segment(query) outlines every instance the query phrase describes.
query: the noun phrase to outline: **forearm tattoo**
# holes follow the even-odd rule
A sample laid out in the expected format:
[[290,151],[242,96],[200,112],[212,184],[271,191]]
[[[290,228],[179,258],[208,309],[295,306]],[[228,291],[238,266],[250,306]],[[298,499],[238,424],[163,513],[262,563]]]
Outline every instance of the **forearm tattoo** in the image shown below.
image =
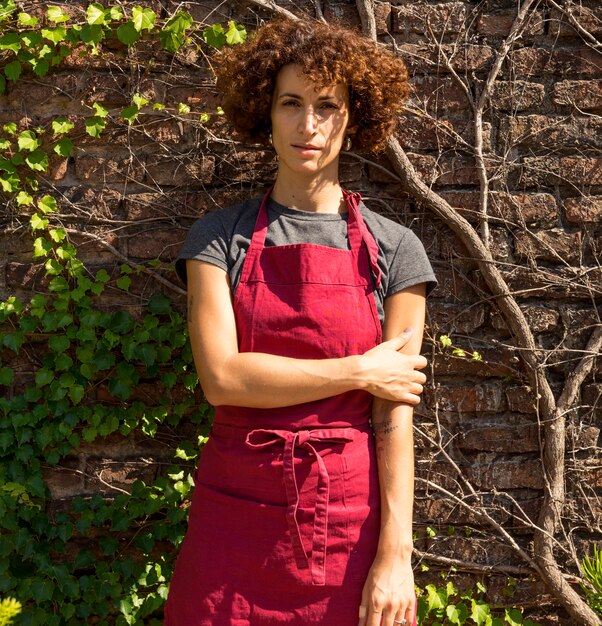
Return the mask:
[[398,424],[394,424],[391,418],[386,418],[380,422],[372,423],[372,428],[375,436],[385,436],[396,430],[399,426]]

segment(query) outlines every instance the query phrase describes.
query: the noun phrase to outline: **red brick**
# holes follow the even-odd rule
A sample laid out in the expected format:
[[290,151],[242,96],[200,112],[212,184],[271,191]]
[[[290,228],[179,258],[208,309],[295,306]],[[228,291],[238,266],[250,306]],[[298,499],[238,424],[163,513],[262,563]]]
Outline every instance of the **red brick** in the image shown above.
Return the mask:
[[92,457],[86,460],[86,487],[97,493],[113,493],[124,490],[128,490],[136,480],[142,480],[148,484],[154,481],[157,471],[157,465],[147,460],[114,461],[112,460]]
[[557,327],[559,319],[559,314],[556,310],[548,308],[544,306],[534,305],[525,305],[521,306],[527,320],[528,325],[533,332],[545,332],[554,330]]
[[458,444],[462,449],[495,452],[501,452],[515,454],[539,450],[538,426],[534,423],[519,423],[512,425],[491,424],[485,423],[474,428],[463,427]]
[[101,152],[97,154],[85,153],[78,150],[75,159],[75,174],[80,180],[95,183],[141,182],[144,175],[144,167],[138,158],[127,152],[115,154],[115,150],[111,156],[104,156],[107,152]]
[[326,21],[333,21],[353,30],[361,31],[361,23],[358,12],[353,5],[325,0],[323,12]]
[[543,488],[543,475],[540,459],[522,458],[514,453],[512,459],[502,459],[495,453],[479,453],[467,471],[468,478],[478,487],[485,489],[513,489],[522,488],[539,489]]
[[440,268],[437,269],[438,286],[432,295],[436,298],[441,298],[445,297],[446,301],[455,302],[465,302],[472,303],[476,295],[473,284],[467,274],[463,272],[461,268],[452,269]]
[[558,213],[556,201],[553,195],[545,193],[518,193],[512,194],[504,192],[490,192],[490,212],[492,216],[519,224],[524,222],[529,225],[551,225],[557,221]]
[[569,427],[567,430],[567,452],[588,451],[597,454],[598,450],[598,441],[600,437],[600,428],[593,426],[580,425],[576,427]]
[[[582,27],[592,35],[602,35],[602,8],[598,7],[592,7],[592,8],[575,3],[568,6],[568,8],[581,27]],[[568,17],[553,7],[549,16],[549,35],[553,37],[569,37],[580,36],[579,32]]]
[[133,258],[140,259],[150,259],[175,260],[186,235],[186,231],[182,229],[171,229],[163,229],[145,230],[142,236],[132,236],[128,241],[128,255]]
[[509,143],[540,149],[547,147],[554,149],[560,145],[567,147],[572,146],[584,149],[602,147],[602,120],[595,117],[568,117],[545,115],[531,115],[527,116],[509,117],[502,120],[499,130]]
[[474,185],[478,184],[478,173],[473,159],[469,157],[459,156],[455,157],[448,157],[440,160],[439,164],[440,174],[437,178],[436,182],[440,185],[457,185],[461,186],[468,185]]
[[482,538],[476,536],[466,537],[457,534],[448,538],[440,534],[429,542],[429,552],[454,559],[491,565],[499,564],[510,565],[521,565],[520,558],[512,547],[492,537]]
[[480,378],[493,377],[515,376],[518,359],[512,350],[500,348],[479,348],[479,353],[483,356],[480,361],[458,357],[448,353],[436,354],[433,359],[434,375],[439,376],[476,377]]
[[162,218],[170,220],[186,217],[198,217],[204,212],[205,198],[206,192],[193,191],[189,192],[163,191],[155,192],[127,194],[124,198],[124,206],[127,219],[131,221],[136,221],[149,219],[154,220]]
[[[87,82],[90,88],[85,95],[85,99],[88,104],[95,102],[101,103],[105,106],[109,105],[123,107],[131,105],[130,89],[130,78],[122,73],[108,74],[95,73],[93,76],[88,77]],[[144,93],[149,100],[154,100],[155,94]]]
[[6,265],[5,276],[6,286],[10,288],[24,288],[30,291],[43,291],[47,285],[48,281],[44,274],[43,266],[37,265],[24,264],[16,262],[11,262]]
[[543,101],[545,94],[545,88],[542,84],[519,80],[513,81],[505,81],[499,80],[492,85],[491,105],[499,110],[519,111],[539,106]]
[[586,181],[588,185],[602,185],[602,157],[587,157],[567,156],[565,157],[526,157],[522,162],[521,182],[529,186],[543,184],[561,184],[582,186]]
[[502,392],[502,388],[499,383],[487,383],[456,385],[447,385],[435,391],[427,387],[425,393],[425,402],[429,408],[437,405],[440,410],[462,413],[487,412],[497,412],[506,409],[506,402]]
[[393,7],[393,30],[400,33],[415,32],[422,34],[432,33],[438,35],[445,33],[457,33],[463,29],[467,11],[465,3],[460,2],[447,2],[431,5],[423,3],[417,3]]
[[[428,183],[433,179],[437,170],[436,164],[437,162],[433,156],[416,153],[408,153],[408,158],[422,180]],[[370,164],[368,170],[368,176],[371,183],[387,183],[398,182],[397,176],[389,162],[384,158],[377,157],[372,159],[375,164],[380,165],[392,173],[390,175],[380,167]]]
[[510,64],[514,73],[523,77],[547,75],[553,74],[572,78],[576,75],[590,76],[596,79],[599,75],[599,53],[589,47],[575,48],[557,48],[550,50],[543,48],[535,48],[527,47],[513,50],[509,56]]
[[84,473],[81,469],[79,460],[75,458],[71,459],[63,459],[60,466],[47,467],[43,471],[43,479],[50,491],[51,498],[56,499],[68,498],[85,493],[84,482]]
[[98,219],[115,219],[119,217],[119,213],[122,196],[120,192],[106,188],[97,188],[74,185],[65,188],[63,192],[65,199],[58,198],[59,212],[66,214],[74,212],[77,213],[78,209],[84,212],[88,216]]
[[558,229],[547,230],[536,232],[521,232],[515,233],[515,253],[519,258],[548,260],[558,263],[567,262],[574,265],[578,264],[582,255],[582,237],[580,232],[574,233],[568,233]]
[[602,196],[579,196],[581,197],[568,198],[563,201],[563,204],[567,221],[571,223],[578,223],[589,222],[598,223],[602,222]]
[[590,301],[593,293],[599,289],[599,285],[602,284],[602,268],[596,267],[585,270],[578,268],[571,268],[567,269],[559,267],[550,269],[540,266],[536,272],[524,267],[517,267],[510,272],[502,270],[502,274],[512,293],[517,297],[556,299],[576,298]]
[[[479,17],[477,24],[477,32],[481,35],[497,37],[504,37],[508,36],[517,16],[517,12],[514,8],[513,10],[484,14]],[[544,33],[544,22],[542,13],[539,11],[531,11],[522,32],[520,39],[523,39],[527,36],[540,35]]]
[[[462,140],[469,144],[474,144],[474,128],[472,122],[461,119],[438,119],[420,114],[418,115],[406,115],[403,120],[398,134],[401,145],[405,148],[412,150],[436,150],[444,148],[452,148],[464,145]],[[484,149],[488,150],[491,145],[491,127],[490,123],[483,123],[483,137]]]
[[433,482],[446,489],[454,489],[457,487],[458,477],[457,473],[451,465],[446,461],[429,459],[430,458],[417,457],[415,465],[416,487],[417,490],[427,490],[437,492],[430,487],[426,485],[425,481]]
[[100,243],[96,238],[100,237],[102,241],[107,243],[117,249],[119,245],[117,233],[111,230],[105,230],[98,229],[90,232],[90,237],[86,237],[86,231],[81,230],[78,234],[70,233],[69,238],[78,251],[78,258],[85,263],[113,263],[117,260],[115,254]]
[[435,67],[439,73],[447,71],[441,60],[441,50],[445,53],[450,60],[451,67],[456,71],[476,71],[486,69],[489,65],[493,57],[493,49],[488,46],[469,44],[455,47],[450,44],[422,44],[406,43],[402,35],[395,35],[400,56],[404,59],[412,73],[433,73]]
[[532,389],[527,386],[520,386],[510,387],[506,386],[505,390],[509,411],[530,414],[535,413],[536,408],[535,403],[535,395]]
[[592,80],[567,80],[555,83],[552,88],[552,94],[551,99],[554,104],[560,106],[570,106],[581,110],[602,109],[602,79]]
[[148,182],[154,185],[203,185],[212,183],[215,167],[215,160],[213,156],[200,156],[193,160],[185,158],[169,155],[165,157],[148,155],[145,164],[146,173],[145,178]]
[[[421,492],[417,492],[414,502],[414,525],[416,527],[422,524],[435,524],[439,527],[465,525],[472,525],[477,526],[483,523],[483,518],[477,512],[476,507],[467,508],[459,505],[452,500],[448,500],[441,497],[434,497],[431,495],[425,497]],[[510,519],[510,514],[498,508],[491,508],[485,504],[489,512],[498,522],[503,523]]]
[[411,81],[410,85],[411,89],[411,95],[408,103],[408,107],[414,107],[420,111],[425,110],[437,118],[442,113],[461,111],[465,111],[468,105],[466,93],[458,84],[455,80],[448,77],[436,76],[414,76]]
[[430,316],[432,325],[445,330],[447,335],[454,332],[461,333],[470,333],[479,328],[485,323],[488,308],[484,305],[478,305],[464,306],[434,302],[429,305]]
[[239,151],[234,154],[229,155],[216,167],[216,178],[221,182],[235,183],[246,182],[263,182],[272,181],[275,177],[277,166],[276,156],[273,150],[257,151]]

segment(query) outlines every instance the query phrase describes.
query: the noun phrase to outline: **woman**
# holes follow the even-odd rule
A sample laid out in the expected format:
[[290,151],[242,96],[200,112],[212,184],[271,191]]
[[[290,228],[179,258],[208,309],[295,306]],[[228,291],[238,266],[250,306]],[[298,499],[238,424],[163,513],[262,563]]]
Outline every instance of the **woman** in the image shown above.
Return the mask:
[[177,266],[187,271],[190,337],[200,381],[208,401],[216,406],[214,425],[199,464],[187,535],[177,562],[166,608],[166,626],[266,625],[270,624],[356,626],[411,624],[416,616],[411,560],[413,479],[412,406],[419,402],[426,362],[420,355],[426,291],[436,282],[421,245],[409,230],[368,210],[357,195],[341,190],[337,168],[342,147],[351,142],[362,150],[379,149],[392,129],[408,88],[404,63],[349,31],[307,21],[276,21],[261,28],[252,40],[227,52],[217,71],[226,115],[243,138],[269,141],[279,157],[275,185],[262,197],[205,216],[193,225]]

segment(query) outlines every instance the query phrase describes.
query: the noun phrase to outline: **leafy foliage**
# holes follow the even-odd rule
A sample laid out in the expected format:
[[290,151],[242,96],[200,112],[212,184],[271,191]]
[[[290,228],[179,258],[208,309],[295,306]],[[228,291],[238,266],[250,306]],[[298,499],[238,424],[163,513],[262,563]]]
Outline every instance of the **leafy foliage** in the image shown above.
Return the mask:
[[442,587],[438,587],[434,584],[428,584],[418,597],[417,623],[423,626],[508,626],[538,626],[532,621],[524,618],[522,611],[516,608],[495,610],[485,599],[486,589],[482,583],[477,582],[476,590],[470,589],[463,592],[458,591],[452,582],[448,582]]
[[602,617],[602,550],[600,550],[594,545],[593,555],[584,557],[581,563],[584,575],[591,586],[582,583],[582,588],[585,594],[589,606]]

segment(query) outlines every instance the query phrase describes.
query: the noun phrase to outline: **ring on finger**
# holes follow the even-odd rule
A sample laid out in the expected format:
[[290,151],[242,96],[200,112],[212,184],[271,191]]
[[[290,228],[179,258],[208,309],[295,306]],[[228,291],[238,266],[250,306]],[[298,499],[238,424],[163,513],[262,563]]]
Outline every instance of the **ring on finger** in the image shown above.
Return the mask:
[[394,620],[394,623],[397,624],[402,624],[400,625],[405,626],[407,622],[405,618],[404,618],[400,620]]

